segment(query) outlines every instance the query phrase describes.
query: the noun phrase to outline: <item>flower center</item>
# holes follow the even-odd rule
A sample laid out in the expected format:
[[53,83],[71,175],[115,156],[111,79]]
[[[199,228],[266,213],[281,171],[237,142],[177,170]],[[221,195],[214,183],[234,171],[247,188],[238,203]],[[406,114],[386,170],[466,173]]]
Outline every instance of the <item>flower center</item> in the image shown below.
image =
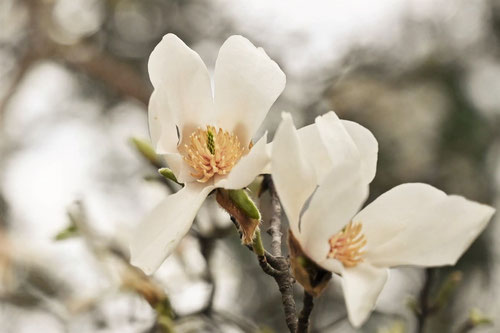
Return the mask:
[[244,153],[244,149],[241,145],[239,140],[236,135],[223,130],[219,128],[218,132],[214,126],[207,126],[205,131],[199,128],[190,135],[189,140],[189,144],[184,144],[184,159],[195,171],[190,174],[200,182],[206,182],[215,175],[224,175],[228,174]]
[[333,258],[339,260],[345,267],[353,267],[362,262],[364,253],[361,249],[367,244],[366,238],[361,231],[362,227],[361,223],[355,224],[351,221],[340,231],[329,239],[330,250],[326,258]]

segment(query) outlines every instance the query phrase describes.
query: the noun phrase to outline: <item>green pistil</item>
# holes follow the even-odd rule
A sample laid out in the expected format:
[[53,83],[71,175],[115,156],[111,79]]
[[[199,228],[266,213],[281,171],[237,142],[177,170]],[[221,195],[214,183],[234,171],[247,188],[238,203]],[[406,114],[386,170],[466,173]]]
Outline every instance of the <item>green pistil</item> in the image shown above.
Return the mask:
[[213,134],[212,131],[208,130],[207,131],[207,147],[211,154],[214,155],[215,153],[214,132]]

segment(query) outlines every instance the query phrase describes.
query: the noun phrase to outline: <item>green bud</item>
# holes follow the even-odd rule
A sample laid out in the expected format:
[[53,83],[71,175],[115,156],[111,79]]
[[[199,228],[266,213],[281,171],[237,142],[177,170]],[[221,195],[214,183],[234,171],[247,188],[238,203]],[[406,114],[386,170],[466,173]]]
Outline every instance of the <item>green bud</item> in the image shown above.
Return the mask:
[[160,168],[158,171],[163,177],[176,183],[180,185],[184,185],[181,183],[179,183],[171,169],[167,168]]
[[492,319],[487,317],[478,309],[471,309],[469,315],[469,320],[471,324],[475,327],[485,325],[490,325],[493,323]]
[[132,143],[138,152],[152,164],[158,168],[162,166],[163,164],[161,160],[156,153],[153,148],[147,141],[134,137],[130,139]]
[[260,220],[261,218],[260,212],[253,201],[248,195],[245,189],[240,189],[238,190],[229,190],[229,197],[240,210],[246,215],[251,218],[256,220]]
[[79,231],[77,227],[76,221],[77,217],[70,211],[68,211],[69,225],[64,229],[58,233],[54,236],[54,240],[59,241],[79,236]]
[[445,307],[451,297],[454,293],[462,279],[462,272],[458,271],[453,271],[455,272],[450,273],[442,284],[434,301],[434,305],[437,309],[441,309]]

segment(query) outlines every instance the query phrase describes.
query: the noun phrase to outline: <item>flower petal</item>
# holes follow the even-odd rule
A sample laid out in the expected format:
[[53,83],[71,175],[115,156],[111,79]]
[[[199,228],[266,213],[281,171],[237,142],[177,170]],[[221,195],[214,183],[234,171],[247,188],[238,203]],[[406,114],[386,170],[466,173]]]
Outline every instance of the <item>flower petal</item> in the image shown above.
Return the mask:
[[221,46],[215,68],[215,99],[217,123],[219,127],[236,134],[244,146],[248,144],[267,114],[272,105],[284,89],[286,80],[285,75],[274,61],[269,58],[262,48],[256,48],[252,43],[242,36],[232,36]]
[[283,118],[275,134],[272,147],[271,167],[273,180],[278,194],[289,221],[292,232],[299,238],[299,220],[301,211],[306,201],[314,191],[316,187],[316,178],[312,167],[306,157],[302,143],[299,139],[298,134],[291,117],[289,113],[282,113]]
[[[189,135],[192,130],[199,126],[203,127],[212,123],[214,118],[213,101],[210,79],[207,68],[197,53],[192,50],[177,37],[173,34],[167,34],[154,49],[149,58],[148,69],[151,81],[155,89],[155,93],[161,104],[155,106],[154,116],[150,118],[153,122],[158,121],[161,125],[161,132],[166,131],[176,133],[176,128],[171,125],[176,124],[179,128],[181,137]],[[158,138],[158,125],[151,125],[153,136]]]
[[269,153],[266,147],[267,139],[267,132],[261,139],[255,144],[246,156],[242,157],[238,163],[237,163],[226,177],[216,176],[220,179],[215,180],[215,187],[221,187],[227,189],[240,189],[247,186],[260,174],[264,171],[265,167],[269,164],[270,158]]
[[467,200],[461,196],[449,195],[427,184],[411,183],[398,186],[383,194],[359,213],[353,220],[362,222],[367,240],[366,255],[366,260],[377,266],[417,265],[428,266],[453,265],[485,227],[495,211],[492,207]]
[[148,111],[149,127],[152,145],[157,154],[161,154],[177,152],[177,145],[179,138],[178,139],[174,119],[165,99],[165,95],[159,94],[158,91],[153,91],[148,106]]
[[[183,156],[179,153],[169,153],[163,155],[166,161],[168,166],[172,171],[180,183],[186,183],[195,181],[194,177],[191,176],[191,172],[193,171],[190,167],[184,160]],[[205,183],[206,185],[209,183]]]
[[[302,217],[302,221],[300,226],[301,232],[301,236],[299,240],[305,251],[311,258],[326,269],[331,269],[330,265],[324,263],[330,248],[328,240],[345,226],[359,210],[366,199],[368,195],[368,186],[364,181],[360,166],[357,162],[345,160],[344,162],[335,166],[317,189],[313,195],[309,205]],[[328,261],[333,261],[333,259],[328,259]]]
[[389,273],[387,269],[383,268],[378,268],[365,263],[362,263],[354,267],[344,269],[342,273],[342,284],[349,320],[354,327],[360,327],[368,318],[376,303],[377,299],[385,284],[388,278]]
[[298,130],[299,136],[305,147],[309,148],[305,151],[308,159],[312,161],[319,183],[325,177],[336,164],[341,163],[346,159],[358,161],[362,166],[366,184],[372,181],[376,171],[378,144],[376,140],[369,130],[358,124],[350,121],[340,120],[334,112],[330,111],[324,115],[317,117],[314,124],[302,128]]
[[213,187],[195,183],[188,184],[178,192],[169,196],[157,206],[143,222],[138,227],[130,246],[132,265],[139,267],[147,274],[152,274],[171,253],[189,230],[196,214],[206,197]]
[[316,124],[312,124],[301,128],[297,130],[300,142],[307,148],[304,152],[308,161],[310,161],[316,175],[317,182],[320,183],[331,170],[333,166],[333,163],[323,142],[322,141]]
[[378,142],[372,133],[366,128],[355,122],[345,120],[341,120],[342,124],[347,131],[354,142],[361,156],[363,173],[364,173],[365,181],[369,184],[374,179],[376,172],[378,153]]

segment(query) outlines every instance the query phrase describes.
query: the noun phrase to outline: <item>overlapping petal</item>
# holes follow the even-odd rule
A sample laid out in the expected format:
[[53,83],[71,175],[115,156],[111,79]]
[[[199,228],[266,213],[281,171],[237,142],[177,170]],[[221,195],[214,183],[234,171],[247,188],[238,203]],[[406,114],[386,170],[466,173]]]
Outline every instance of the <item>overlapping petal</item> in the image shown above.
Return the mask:
[[260,174],[264,171],[265,167],[269,164],[270,160],[269,152],[266,148],[267,138],[267,132],[252,148],[246,156],[242,157],[240,161],[236,164],[228,175],[223,177],[216,176],[215,187],[220,187],[228,189],[240,189],[247,186]]
[[427,184],[411,183],[398,186],[383,194],[356,216],[354,221],[362,221],[368,241],[367,247],[366,260],[377,266],[419,265],[426,266],[453,265],[485,227],[495,211],[492,207],[467,200],[461,196],[449,195]]
[[252,43],[242,36],[230,36],[221,48],[216,63],[214,76],[215,86],[215,100],[217,124],[225,130],[236,133],[243,145],[247,145],[264,119],[272,105],[284,89],[286,80],[285,75],[274,61],[270,59],[262,48],[256,48]]
[[344,163],[346,159],[357,160],[357,158],[362,166],[365,181],[368,185],[375,177],[378,151],[378,143],[370,131],[359,124],[350,121],[340,120],[335,113],[332,111],[324,115],[317,117],[314,124],[303,127],[298,130],[300,140],[307,149],[305,152],[310,162],[311,160],[317,176],[318,182],[321,182],[336,164],[340,163]]
[[359,124],[353,121],[341,120],[344,127],[354,142],[360,154],[365,182],[370,183],[374,179],[376,172],[378,156],[378,143],[371,131]]
[[295,236],[299,238],[299,220],[301,211],[307,200],[314,191],[316,187],[316,179],[314,170],[306,158],[302,144],[299,139],[297,131],[289,114],[282,114],[283,119],[278,128],[275,134],[272,147],[272,164],[273,180],[278,194],[289,221],[291,229]]
[[209,74],[207,69],[199,55],[188,47],[176,36],[168,33],[155,48],[149,57],[148,69],[151,81],[155,89],[153,112],[150,118],[151,133],[153,142],[155,146],[167,130],[166,136],[171,137],[172,133],[176,133],[176,128],[171,126],[175,124],[179,127],[180,135],[187,135],[198,126],[203,127],[214,122],[214,105]]
[[151,140],[153,147],[158,154],[173,153],[177,152],[177,146],[179,139],[177,135],[176,125],[171,112],[165,99],[166,95],[154,90],[151,96],[148,107],[148,117]]
[[[309,206],[303,214],[300,226],[301,233],[299,238],[305,252],[315,261],[319,264],[323,263],[329,251],[329,244],[328,240],[343,228],[353,217],[357,213],[368,196],[368,186],[364,181],[362,172],[359,164],[346,161],[335,166],[314,193],[310,202]],[[328,270],[331,267],[323,267]]]
[[213,188],[202,184],[194,183],[189,183],[183,188],[174,194],[170,195],[157,206],[138,227],[135,232],[130,246],[131,256],[131,263],[140,268],[147,274],[152,274],[171,253],[189,230],[195,216],[206,197]]

